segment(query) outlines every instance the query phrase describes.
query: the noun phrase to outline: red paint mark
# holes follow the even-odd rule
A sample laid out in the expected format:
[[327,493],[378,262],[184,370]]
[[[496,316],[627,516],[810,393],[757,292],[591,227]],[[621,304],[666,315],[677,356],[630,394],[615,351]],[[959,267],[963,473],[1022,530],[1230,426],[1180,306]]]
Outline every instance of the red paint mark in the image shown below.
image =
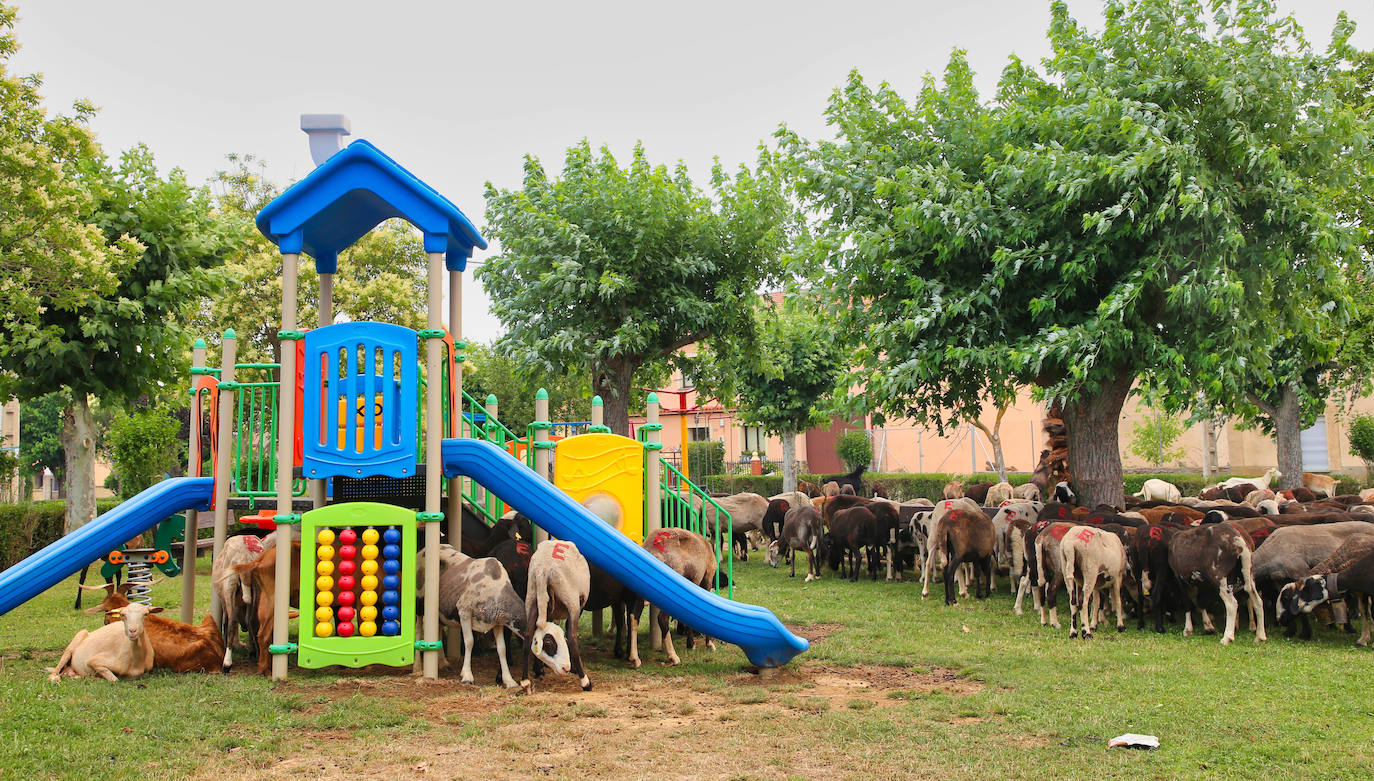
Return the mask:
[[1055,526],[1048,531],[1052,539],[1057,540],[1061,540],[1068,530],[1069,527],[1065,526]]
[[1148,530],[1148,534],[1151,539],[1157,541],[1161,541],[1163,537],[1163,527],[1151,525]]
[[244,535],[244,543],[246,548],[251,552],[257,554],[261,554],[264,549],[260,538],[252,535]]
[[952,521],[957,522],[963,519],[963,512],[960,510],[953,510],[948,513],[947,518]]
[[1042,531],[1049,525],[1050,521],[1038,521],[1032,529],[1038,533]]
[[1077,535],[1077,536],[1080,541],[1087,543],[1091,541],[1095,534],[1095,530],[1088,528],[1082,528]]
[[1069,509],[1063,506],[1056,507],[1056,517],[1063,519],[1066,519],[1070,517]]
[[517,541],[516,547],[517,553],[523,557],[528,558],[531,554],[530,546],[527,542]]
[[952,507],[952,500],[947,500],[943,502],[943,509],[948,510]]
[[568,543],[563,542],[559,542],[555,544],[552,554],[552,558],[562,561],[565,560],[565,554],[568,548]]
[[666,544],[671,534],[665,530],[659,530],[652,539],[652,546],[661,553],[666,553]]

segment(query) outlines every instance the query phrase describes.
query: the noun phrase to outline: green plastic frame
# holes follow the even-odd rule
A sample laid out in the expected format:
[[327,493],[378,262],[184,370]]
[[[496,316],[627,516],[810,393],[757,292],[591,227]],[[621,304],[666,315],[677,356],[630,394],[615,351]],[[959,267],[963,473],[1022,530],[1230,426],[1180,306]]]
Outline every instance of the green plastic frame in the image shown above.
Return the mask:
[[[299,667],[312,669],[332,665],[357,668],[372,664],[400,667],[413,664],[415,657],[416,594],[406,592],[415,589],[417,536],[416,512],[412,510],[375,502],[354,502],[327,506],[304,513],[301,518],[302,541],[301,556],[301,612],[298,661]],[[396,526],[402,531],[401,597],[399,601],[401,630],[397,636],[316,637],[315,624],[316,537],[319,528],[351,527]]]

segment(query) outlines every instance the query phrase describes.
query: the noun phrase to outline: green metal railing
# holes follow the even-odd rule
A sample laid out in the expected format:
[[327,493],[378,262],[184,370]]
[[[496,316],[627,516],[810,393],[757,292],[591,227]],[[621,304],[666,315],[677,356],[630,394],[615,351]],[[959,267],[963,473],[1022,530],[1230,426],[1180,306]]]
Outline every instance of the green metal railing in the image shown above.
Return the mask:
[[[270,380],[252,382],[235,382],[235,415],[233,423],[234,439],[231,466],[231,495],[253,498],[276,496],[276,483],[278,463],[278,436],[276,418],[280,383]],[[254,370],[271,371],[280,369],[278,364],[236,364],[235,370]],[[297,478],[292,483],[292,496],[303,496],[306,491],[306,480]]]
[[[658,457],[660,466],[661,512],[661,525],[665,528],[683,528],[703,536],[715,547],[717,568],[712,590],[719,595],[733,600],[733,548],[731,532],[732,516],[704,490],[687,479],[676,467],[646,448],[646,458]],[[645,440],[646,428],[641,426],[638,436],[641,442]],[[721,573],[726,575],[726,584],[722,585]]]
[[[519,437],[496,418],[486,414],[484,402],[463,391],[463,407],[467,408],[462,413],[462,424],[459,433],[471,438],[489,442],[504,450],[511,442],[527,444],[532,439]],[[464,500],[490,523],[494,523],[504,511],[504,504],[500,498],[469,480],[462,494]],[[526,465],[532,467],[532,448],[526,447]],[[483,418],[477,421],[479,415]]]

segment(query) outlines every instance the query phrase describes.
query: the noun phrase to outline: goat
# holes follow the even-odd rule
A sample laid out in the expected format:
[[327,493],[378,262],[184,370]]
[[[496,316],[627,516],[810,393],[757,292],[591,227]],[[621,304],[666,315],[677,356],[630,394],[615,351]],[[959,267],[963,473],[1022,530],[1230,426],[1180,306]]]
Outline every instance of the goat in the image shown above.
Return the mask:
[[985,506],[1000,506],[1014,498],[1014,489],[1009,482],[999,482],[988,489],[985,498]]
[[1308,613],[1323,602],[1354,592],[1356,596],[1356,607],[1362,618],[1362,633],[1356,645],[1367,646],[1371,639],[1368,602],[1374,594],[1374,537],[1367,535],[1349,537],[1334,551],[1314,567],[1308,576],[1284,586],[1278,600],[1278,609],[1281,616],[1290,618],[1297,615]]
[[[145,630],[153,648],[153,666],[180,673],[193,672],[210,672],[217,669],[228,670],[223,661],[226,652],[224,640],[212,617],[208,613],[199,625],[192,625],[150,614],[145,620]],[[116,622],[121,610],[131,604],[126,595],[132,583],[126,582],[117,587],[112,584],[94,587],[82,586],[85,590],[107,592],[100,605],[83,611],[89,614],[105,612],[105,624]]]
[[[266,549],[253,561],[232,566],[230,570],[250,583],[252,597],[249,602],[256,619],[257,666],[260,673],[266,674],[270,671],[271,659],[268,648],[272,641],[275,610],[276,556],[276,545]],[[299,605],[300,562],[300,541],[292,541],[291,568],[288,580],[292,605]]]
[[787,511],[779,538],[770,544],[767,562],[776,569],[784,555],[790,564],[790,577],[795,577],[795,551],[805,551],[808,559],[806,582],[821,579],[821,560],[827,553],[824,541],[824,525],[819,512],[812,507],[804,506]]
[[821,477],[822,482],[827,484],[831,482],[837,483],[837,494],[845,484],[852,486],[855,495],[864,495],[862,476],[868,466],[860,465],[845,475],[829,475]]
[[1247,483],[1253,484],[1256,488],[1261,490],[1269,488],[1272,481],[1283,476],[1281,472],[1276,468],[1268,468],[1264,474],[1258,477],[1233,477],[1222,481],[1216,485],[1216,487],[1225,488],[1241,485]]
[[1302,475],[1302,486],[1316,494],[1324,494],[1329,498],[1334,497],[1338,481],[1330,476],[1304,472]]
[[49,681],[56,683],[63,677],[77,677],[98,675],[109,681],[138,678],[148,672],[154,665],[154,649],[146,630],[146,617],[150,614],[161,612],[164,608],[133,603],[118,609],[119,620],[104,625],[94,631],[80,630],[65,648],[56,666],[49,670]]
[[[857,581],[862,549],[878,544],[877,535],[877,519],[868,506],[854,506],[837,511],[830,519],[829,564],[832,570],[840,570],[842,578],[847,575],[852,583]],[[876,561],[869,557],[870,578],[876,580]]]
[[1052,496],[1053,501],[1068,504],[1076,504],[1076,494],[1067,481],[1061,481],[1055,485]]
[[248,534],[232,536],[226,539],[218,555],[214,557],[211,578],[213,592],[217,595],[222,609],[221,635],[226,644],[223,668],[227,671],[232,665],[232,650],[249,648],[241,639],[240,631],[247,631],[251,637],[255,637],[257,631],[255,617],[250,609],[252,598],[250,579],[241,575],[233,569],[236,565],[254,562],[265,549],[275,545],[275,531],[263,538]]
[[1041,501],[1041,491],[1040,486],[1033,482],[1028,482],[1014,488],[1013,492],[1015,498],[1031,501]]
[[1226,627],[1221,641],[1222,645],[1229,645],[1234,639],[1238,603],[1235,594],[1238,585],[1249,595],[1251,614],[1257,614],[1256,642],[1266,641],[1263,621],[1264,617],[1253,576],[1253,556],[1246,534],[1229,524],[1220,523],[1179,530],[1169,540],[1169,561],[1175,575],[1184,586],[1183,594],[1187,609],[1184,636],[1193,634],[1192,609],[1195,601],[1189,593],[1189,585],[1194,590],[1202,583],[1215,585],[1226,610]]
[[[582,689],[588,692],[593,686],[583,667],[577,642],[577,624],[590,592],[590,571],[586,560],[574,543],[563,540],[545,540],[536,547],[530,561],[529,586],[525,601],[526,623],[528,638],[521,687],[527,692],[532,691],[530,671],[532,662],[536,657],[556,673],[577,675]],[[566,618],[567,633],[552,621]]]
[[[1276,600],[1283,586],[1302,579],[1346,541],[1354,536],[1374,536],[1374,525],[1360,521],[1349,521],[1328,524],[1287,526],[1274,530],[1261,548],[1256,550],[1252,562],[1254,580],[1267,600]],[[1295,616],[1301,619],[1301,639],[1311,639],[1311,623],[1305,611],[1287,617],[1280,604],[1276,609],[1276,618],[1286,626],[1285,635],[1290,637],[1299,632],[1299,625],[1289,620]]]
[[955,578],[955,570],[963,563],[970,563],[983,576],[977,578],[975,594],[978,599],[986,598],[990,590],[994,553],[994,541],[995,535],[992,523],[981,510],[971,511],[954,509],[939,521],[930,540],[930,550],[925,563],[923,578],[927,584],[923,589],[922,598],[928,595],[928,576],[935,562],[937,552],[945,555],[944,583],[946,605],[953,605],[957,602]]
[[950,481],[943,487],[942,496],[943,499],[952,499],[961,498],[965,496],[964,484],[959,481]]
[[1158,500],[1176,504],[1181,498],[1181,492],[1176,485],[1160,479],[1152,478],[1144,482],[1138,495],[1145,501]]

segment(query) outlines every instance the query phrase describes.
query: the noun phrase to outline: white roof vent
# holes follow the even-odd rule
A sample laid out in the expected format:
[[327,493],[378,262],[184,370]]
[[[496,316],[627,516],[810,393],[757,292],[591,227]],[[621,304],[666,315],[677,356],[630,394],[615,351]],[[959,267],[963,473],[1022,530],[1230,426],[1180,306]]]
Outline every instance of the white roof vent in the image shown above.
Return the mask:
[[301,114],[300,127],[309,136],[310,150],[314,163],[319,166],[344,147],[343,136],[351,135],[351,123],[344,114]]

